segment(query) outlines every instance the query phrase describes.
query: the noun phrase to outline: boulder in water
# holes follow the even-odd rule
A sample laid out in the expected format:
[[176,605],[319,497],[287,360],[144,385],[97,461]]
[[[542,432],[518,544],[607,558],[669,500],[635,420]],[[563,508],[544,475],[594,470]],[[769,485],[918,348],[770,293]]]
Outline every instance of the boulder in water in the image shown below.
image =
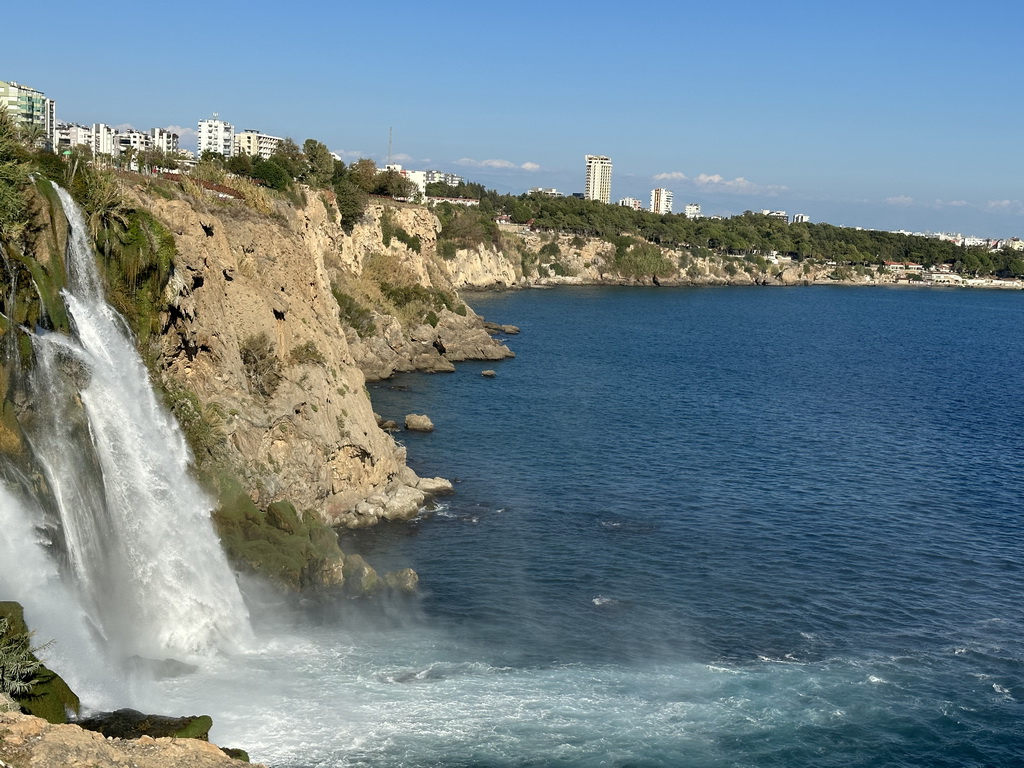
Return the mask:
[[126,708],[112,712],[100,713],[78,721],[76,724],[82,728],[100,733],[108,738],[135,739],[145,736],[156,738],[166,737],[199,739],[205,741],[209,741],[209,731],[213,724],[212,718],[206,715],[196,715],[180,717],[146,714],[136,710]]
[[408,414],[405,418],[405,425],[407,430],[416,431],[429,432],[434,430],[434,425],[428,416],[424,414]]

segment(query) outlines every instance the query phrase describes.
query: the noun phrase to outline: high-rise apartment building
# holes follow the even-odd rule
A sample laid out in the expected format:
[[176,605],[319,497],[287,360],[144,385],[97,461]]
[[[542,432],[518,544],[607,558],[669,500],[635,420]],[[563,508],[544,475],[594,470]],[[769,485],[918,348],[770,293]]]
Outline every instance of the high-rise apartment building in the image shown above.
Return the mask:
[[650,211],[654,213],[663,215],[672,213],[673,194],[671,190],[661,188],[657,188],[651,191],[650,202]]
[[15,125],[23,129],[38,129],[37,145],[52,150],[56,141],[55,101],[48,98],[41,92],[13,81],[0,81],[0,107],[5,108]]
[[104,124],[92,124],[92,146],[94,155],[100,155],[115,156],[119,154],[120,148],[117,138],[117,133],[111,126]]
[[586,155],[586,174],[585,199],[596,200],[609,204],[611,199],[611,188],[612,162],[608,156]]
[[208,150],[230,158],[234,153],[234,130],[233,125],[219,119],[218,113],[214,113],[212,118],[198,121],[197,155],[201,156],[203,152]]

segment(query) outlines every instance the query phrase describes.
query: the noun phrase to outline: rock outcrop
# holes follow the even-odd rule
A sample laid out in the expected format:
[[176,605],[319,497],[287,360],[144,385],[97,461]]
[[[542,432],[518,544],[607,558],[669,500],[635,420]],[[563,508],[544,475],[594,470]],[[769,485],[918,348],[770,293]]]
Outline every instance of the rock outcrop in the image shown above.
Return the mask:
[[155,738],[145,736],[135,739],[108,738],[97,732],[86,730],[74,724],[52,724],[43,719],[15,712],[0,712],[0,765],[8,765],[14,768],[95,768],[99,766],[133,766],[137,768],[236,768],[243,764],[212,743],[194,738]]

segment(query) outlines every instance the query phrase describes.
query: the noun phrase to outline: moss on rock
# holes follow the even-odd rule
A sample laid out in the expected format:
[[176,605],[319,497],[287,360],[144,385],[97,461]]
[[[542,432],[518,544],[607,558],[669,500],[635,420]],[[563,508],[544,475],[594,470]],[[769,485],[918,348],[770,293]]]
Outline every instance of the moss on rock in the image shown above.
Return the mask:
[[281,501],[271,504],[266,511],[260,510],[236,481],[228,480],[222,483],[219,506],[212,517],[229,558],[238,566],[267,576],[293,589],[339,585],[335,574],[342,572],[336,567],[345,559],[337,544],[337,535],[314,514],[300,515],[289,502]]

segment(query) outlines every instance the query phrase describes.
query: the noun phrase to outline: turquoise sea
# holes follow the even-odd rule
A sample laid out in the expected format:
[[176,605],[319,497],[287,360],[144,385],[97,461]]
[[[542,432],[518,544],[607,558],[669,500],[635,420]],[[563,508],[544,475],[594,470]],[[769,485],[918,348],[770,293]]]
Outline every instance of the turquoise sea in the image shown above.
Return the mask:
[[487,318],[523,328],[508,340],[518,357],[501,363],[462,363],[454,374],[404,375],[369,387],[376,410],[388,419],[425,411],[437,426],[433,434],[399,433],[417,472],[456,479],[456,492],[412,524],[392,524],[346,536],[342,544],[383,568],[410,565],[420,572],[423,596],[412,604],[353,603],[265,621],[256,630],[268,644],[205,679],[164,690],[215,709],[221,743],[240,743],[274,766],[1015,766],[1024,762],[1024,376],[1024,295],[992,291],[816,287],[808,288],[576,288],[470,296],[468,301]]

